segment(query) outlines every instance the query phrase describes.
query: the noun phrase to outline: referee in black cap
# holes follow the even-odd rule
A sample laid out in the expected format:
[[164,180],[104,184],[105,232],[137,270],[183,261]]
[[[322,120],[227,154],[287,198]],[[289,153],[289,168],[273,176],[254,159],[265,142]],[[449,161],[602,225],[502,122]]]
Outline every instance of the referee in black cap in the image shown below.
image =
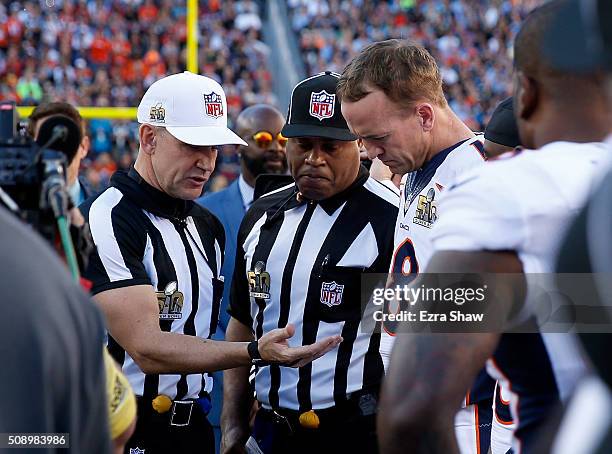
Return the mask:
[[363,273],[386,273],[391,259],[395,218],[398,211],[398,195],[371,177],[359,161],[359,148],[342,115],[336,93],[339,74],[325,72],[301,81],[293,90],[287,122],[281,133],[289,139],[287,146],[288,166],[296,182],[260,197],[245,215],[238,236],[236,263],[229,311],[232,316],[226,334],[227,341],[251,340],[288,323],[295,325],[296,335],[288,343],[293,346],[310,343],[321,336],[342,335],[343,343],[313,364],[289,372],[276,366],[258,368],[255,377],[256,398],[261,404],[251,433],[248,427],[249,393],[248,368],[244,367],[225,372],[224,405],[222,418],[223,452],[244,452],[245,443],[256,444],[263,453],[377,452],[375,425],[379,388],[383,375],[383,365],[379,352],[380,334],[375,333],[373,317],[362,316],[360,290]]

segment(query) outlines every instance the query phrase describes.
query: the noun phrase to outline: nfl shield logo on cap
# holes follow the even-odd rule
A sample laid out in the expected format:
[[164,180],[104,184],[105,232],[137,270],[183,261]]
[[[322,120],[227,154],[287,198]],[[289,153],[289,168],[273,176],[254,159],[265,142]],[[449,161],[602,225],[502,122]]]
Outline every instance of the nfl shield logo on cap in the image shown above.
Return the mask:
[[339,100],[336,94],[336,88],[340,76],[336,73],[327,71],[305,79],[297,84],[292,92],[287,121],[281,132],[283,136],[288,138],[305,137],[318,137],[344,141],[351,141],[356,140],[357,136],[351,133],[345,120],[342,116]]
[[335,93],[331,94],[323,90],[316,93],[313,92],[311,95],[310,104],[310,115],[320,120],[321,121],[326,118],[332,118],[334,114],[335,97],[336,97]]
[[221,96],[214,92],[209,93],[211,94],[204,94],[205,108],[205,114],[211,117],[216,118],[223,116],[223,105]]

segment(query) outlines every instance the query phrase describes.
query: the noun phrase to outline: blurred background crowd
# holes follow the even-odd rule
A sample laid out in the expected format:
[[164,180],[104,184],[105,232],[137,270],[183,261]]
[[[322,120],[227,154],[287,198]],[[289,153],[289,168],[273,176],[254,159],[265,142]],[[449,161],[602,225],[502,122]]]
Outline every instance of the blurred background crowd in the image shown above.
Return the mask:
[[393,0],[387,1],[347,0],[287,0],[291,10],[291,26],[299,38],[299,43],[308,73],[316,73],[327,69],[338,72],[367,44],[391,38],[411,38],[428,48],[440,66],[450,107],[475,131],[482,131],[494,107],[511,92],[512,43],[522,20],[530,10],[544,2],[535,0],[528,1],[454,0]]
[[[0,100],[15,100],[18,105],[36,105],[43,101],[64,100],[78,106],[136,106],[150,83],[165,75],[186,70],[186,0],[4,0],[0,5]],[[453,110],[474,130],[482,130],[497,103],[510,94],[512,43],[522,18],[541,0],[287,0],[288,22],[298,44],[308,75],[327,70],[341,72],[347,62],[367,43],[392,37],[413,38],[426,46],[439,62],[448,98]],[[257,103],[278,104],[273,88],[274,72],[267,63],[271,50],[264,42],[261,31],[265,25],[265,0],[199,0],[199,73],[218,79],[226,91],[230,121],[245,107]],[[94,190],[103,190],[115,169],[130,167],[138,148],[137,139],[138,124],[123,120],[93,119],[88,122],[91,149],[83,170]],[[229,146],[219,154],[217,169],[207,190],[220,190],[239,174],[238,158]]]

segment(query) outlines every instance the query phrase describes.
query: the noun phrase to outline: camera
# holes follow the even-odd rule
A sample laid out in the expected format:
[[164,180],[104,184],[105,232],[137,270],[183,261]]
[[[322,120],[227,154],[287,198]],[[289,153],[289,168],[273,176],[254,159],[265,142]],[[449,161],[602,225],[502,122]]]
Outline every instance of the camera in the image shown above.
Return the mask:
[[71,237],[77,245],[76,258],[83,268],[89,252],[85,246],[88,242],[83,236],[89,235],[82,229],[76,229],[67,225],[68,214],[71,204],[66,185],[66,156],[74,155],[81,140],[80,128],[68,117],[61,115],[51,116],[40,125],[36,141],[19,131],[17,110],[14,102],[0,102],[0,203],[35,229],[53,245],[61,241],[67,260],[71,254],[67,249],[75,250],[73,244],[66,244]]

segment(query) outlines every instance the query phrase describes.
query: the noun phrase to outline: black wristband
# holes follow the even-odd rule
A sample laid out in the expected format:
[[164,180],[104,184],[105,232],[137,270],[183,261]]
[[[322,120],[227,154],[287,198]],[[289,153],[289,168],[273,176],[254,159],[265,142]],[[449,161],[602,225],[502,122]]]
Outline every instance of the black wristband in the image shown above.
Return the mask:
[[247,349],[249,355],[252,361],[260,360],[262,359],[258,349],[258,342],[259,341],[255,340],[248,344]]
[[249,355],[251,359],[251,364],[261,367],[267,366],[273,363],[263,360],[258,349],[258,341],[257,340],[250,342],[247,346],[247,350]]

